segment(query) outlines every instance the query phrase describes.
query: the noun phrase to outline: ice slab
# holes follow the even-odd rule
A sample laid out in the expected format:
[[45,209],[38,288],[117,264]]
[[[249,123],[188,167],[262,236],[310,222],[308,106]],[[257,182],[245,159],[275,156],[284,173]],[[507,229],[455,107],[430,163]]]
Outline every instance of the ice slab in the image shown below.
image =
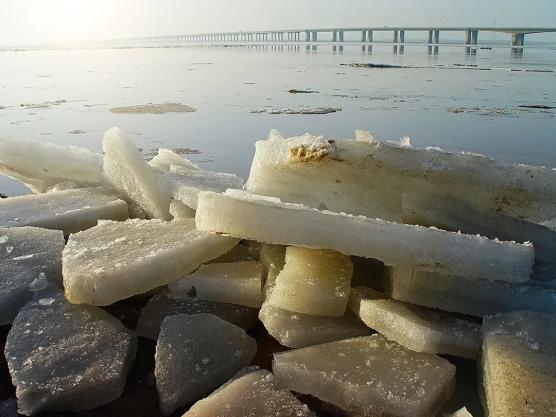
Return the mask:
[[28,303],[20,312],[14,322],[7,339],[5,354],[18,399],[19,412],[26,415],[32,415],[47,411],[68,411],[72,412],[95,408],[119,397],[123,390],[127,373],[135,356],[135,338],[117,319],[98,307],[86,306],[76,306],[64,301],[62,292],[52,297],[40,298],[35,302]]
[[349,311],[340,317],[322,317],[293,312],[274,307],[264,303],[259,313],[259,317],[267,330],[281,345],[293,348],[300,348],[333,341],[367,335],[371,333],[368,327],[363,324],[358,318]]
[[455,382],[455,367],[447,361],[433,354],[414,352],[388,340],[379,334],[343,340],[275,354],[272,368],[277,383],[294,391],[312,395],[355,414],[363,416],[424,417],[435,416],[452,393]]
[[103,188],[86,188],[33,195],[27,195],[0,199],[0,226],[33,226],[50,229],[63,230],[65,235],[96,226],[98,219],[119,220],[125,220],[129,216],[127,204]]
[[318,316],[340,317],[344,315],[349,298],[351,280],[353,272],[353,266],[350,258],[337,252],[329,250],[317,250],[300,247],[289,246],[286,250],[284,267],[277,277],[272,289],[267,295],[266,302],[271,306],[295,312]]
[[79,186],[93,186],[102,184],[102,156],[83,148],[68,146],[62,146],[54,144],[29,140],[7,138],[3,137],[0,141],[0,173],[16,179],[22,182],[34,192],[41,193],[58,184],[70,181]]
[[249,364],[256,352],[257,346],[255,340],[246,334],[244,330],[215,316],[204,314],[196,315],[176,315],[166,317],[163,322],[157,344],[155,358],[156,363],[155,368],[156,385],[159,396],[161,409],[164,414],[169,415],[177,408],[198,400],[229,379],[238,371]]
[[65,242],[62,231],[50,230],[32,227],[20,227],[16,228],[0,228],[0,325],[11,324],[21,308],[26,302],[31,300],[35,291],[42,289],[50,284],[61,285],[62,277],[62,266],[61,257]]
[[158,177],[151,167],[145,162],[135,146],[123,131],[115,127],[105,132],[103,141],[104,159],[104,176],[121,195],[126,201],[135,203],[143,209],[149,217],[167,220],[171,219],[169,211],[170,199],[158,186]]
[[481,325],[470,320],[457,317],[445,312],[390,299],[383,293],[370,288],[358,287],[352,289],[350,298],[349,307],[366,325],[392,340],[409,349],[419,352],[439,353],[468,358],[475,358],[481,346]]
[[148,163],[150,167],[157,170],[162,173],[169,172],[172,165],[179,166],[192,170],[200,170],[200,168],[196,165],[171,150],[163,148],[159,148],[156,156],[151,159]]
[[107,305],[119,300],[165,285],[191,272],[201,264],[221,255],[237,244],[238,240],[197,231],[193,219],[180,219],[167,222],[158,219],[150,220],[131,219],[124,222],[103,221],[91,229],[71,235],[63,252],[63,267],[64,285],[67,299],[72,303],[81,304]]
[[515,311],[494,316],[485,317],[483,326],[484,334],[481,359],[484,408],[489,417],[520,417],[524,416],[551,417],[556,414],[556,315],[526,311]]
[[255,194],[278,197],[287,202],[299,203],[316,208],[325,208],[337,212],[344,212],[395,221],[401,221],[401,199],[404,191],[421,192],[430,196],[447,195],[460,198],[467,204],[479,210],[527,219],[537,222],[556,217],[556,171],[549,168],[517,164],[511,165],[500,163],[481,155],[469,153],[450,153],[434,148],[419,149],[392,143],[374,141],[334,140],[308,134],[284,139],[273,134],[269,140],[258,141],[246,189]]
[[260,259],[263,264],[263,276],[264,280],[263,293],[268,294],[275,282],[277,276],[284,266],[285,262],[285,258],[286,246],[280,245],[265,244],[263,243],[260,248]]
[[244,182],[242,178],[232,174],[200,170],[194,170],[174,165],[170,167],[170,171],[161,176],[159,180],[160,188],[166,192],[173,198],[180,201],[192,209],[197,209],[198,193],[202,191],[207,191],[222,192],[229,188],[242,188]]
[[260,257],[260,244],[254,241],[243,240],[239,244],[235,246],[229,251],[223,255],[209,262],[211,263],[224,263],[244,261],[259,261]]
[[344,254],[379,259],[390,265],[412,265],[421,269],[463,276],[522,282],[527,280],[533,263],[533,245],[500,241],[436,229],[410,225],[308,208],[299,204],[282,203],[279,199],[254,195],[240,190],[227,190],[225,194],[205,192],[199,194],[199,203],[195,220],[198,229],[269,243],[301,246],[313,248],[332,249]]
[[448,413],[444,413],[443,416],[446,417],[473,417],[466,407],[464,407],[452,413],[446,414]]
[[242,305],[250,307],[259,308],[263,302],[262,285],[262,263],[255,261],[239,261],[241,262],[218,263],[210,263],[202,266],[195,272],[183,278],[168,285],[170,296],[182,297],[190,293],[194,287],[196,297],[203,300]]
[[197,402],[185,413],[182,417],[311,417],[316,416],[306,405],[302,403],[288,390],[276,387],[272,373],[266,370],[260,370],[248,373],[230,382],[209,396]]
[[255,326],[258,322],[257,315],[259,310],[245,306],[201,300],[192,297],[174,298],[168,297],[166,293],[160,293],[154,295],[143,308],[139,317],[136,330],[139,336],[156,340],[160,330],[160,326],[164,318],[168,316],[182,314],[191,315],[204,313],[213,315],[242,328],[247,330]]
[[195,218],[195,211],[181,202],[177,200],[172,200],[170,204],[169,211],[171,215],[172,215],[174,219],[183,218]]
[[391,274],[385,274],[380,287],[393,298],[398,300],[448,311],[461,313],[479,317],[519,309],[524,309],[547,312],[556,312],[556,289],[532,281],[522,284],[511,284],[506,282],[477,279],[419,271],[409,268],[392,268]]

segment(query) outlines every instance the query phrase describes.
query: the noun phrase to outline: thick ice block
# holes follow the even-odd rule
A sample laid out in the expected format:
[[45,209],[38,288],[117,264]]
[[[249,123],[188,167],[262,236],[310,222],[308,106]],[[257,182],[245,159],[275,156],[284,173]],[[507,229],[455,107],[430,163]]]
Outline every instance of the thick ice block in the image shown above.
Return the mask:
[[195,218],[195,210],[192,209],[184,204],[180,201],[176,200],[172,200],[170,204],[169,210],[174,219],[183,218]]
[[344,339],[367,335],[371,333],[368,327],[364,325],[361,321],[350,312],[346,312],[342,317],[322,317],[293,312],[273,307],[264,303],[259,313],[259,317],[267,330],[280,344],[287,347],[298,348]]
[[151,159],[148,163],[150,167],[157,170],[162,173],[170,171],[170,167],[173,165],[182,167],[193,170],[197,170],[201,169],[190,161],[182,157],[176,153],[168,149],[159,148],[156,156]]
[[29,195],[0,199],[0,226],[33,226],[50,229],[63,230],[65,235],[96,226],[98,219],[119,220],[125,220],[129,216],[127,203],[102,188],[81,189],[62,191],[36,195]]
[[343,340],[275,354],[272,368],[277,384],[297,392],[312,395],[355,414],[363,416],[421,417],[435,416],[450,397],[455,383],[455,367],[447,361],[433,354],[414,352],[388,340],[379,334]]
[[157,219],[151,220],[130,219],[125,222],[101,221],[97,226],[82,232],[71,235],[63,252],[63,267],[64,285],[67,299],[74,304],[108,305],[114,302],[167,284],[191,272],[201,264],[221,255],[237,244],[238,240],[197,231],[193,219],[180,219],[168,222]]
[[553,417],[556,413],[556,315],[524,311],[516,311],[494,316],[485,317],[483,326],[484,336],[481,354],[483,398],[485,410],[489,417],[520,417],[524,416]]
[[487,315],[519,309],[524,309],[547,312],[556,312],[556,289],[532,281],[522,284],[512,284],[500,281],[492,281],[480,279],[468,279],[463,277],[419,271],[409,268],[395,268],[381,280],[380,287],[393,298],[410,303],[436,308],[451,312],[456,312],[480,317]]
[[242,262],[219,263],[210,263],[202,266],[195,272],[179,280],[169,284],[169,296],[183,297],[195,289],[195,296],[200,299],[241,305],[259,308],[263,302],[262,285],[262,263],[255,261],[240,261]]
[[264,284],[263,291],[266,295],[273,286],[279,272],[283,269],[285,262],[285,258],[286,246],[280,245],[265,244],[263,243],[260,248],[260,259],[263,264],[263,272]]
[[536,222],[556,217],[556,171],[550,168],[517,164],[513,165],[500,163],[481,155],[469,153],[448,153],[435,148],[418,149],[394,143],[373,141],[333,140],[308,134],[285,139],[272,137],[265,141],[258,141],[246,189],[252,193],[277,197],[287,202],[299,203],[316,208],[325,208],[337,212],[344,212],[395,221],[401,221],[401,199],[404,192],[422,192],[434,200],[436,195],[458,197],[467,204],[482,211],[529,219]]
[[243,179],[235,175],[231,174],[200,170],[201,169],[194,170],[180,166],[174,165],[170,167],[170,171],[161,176],[159,180],[159,186],[173,198],[180,201],[192,209],[197,209],[198,192],[207,191],[222,192],[229,188],[243,188]]
[[358,287],[351,290],[349,307],[366,325],[392,340],[409,349],[419,352],[439,353],[468,358],[475,358],[480,348],[481,342],[481,325],[472,321],[457,317],[445,312],[390,299],[385,294],[370,288]]
[[124,132],[114,127],[105,132],[103,141],[104,159],[104,176],[122,196],[126,201],[136,203],[151,217],[170,221],[171,217],[169,211],[170,199],[158,186],[158,176],[145,161],[137,149]]
[[162,412],[167,415],[172,413],[176,408],[198,400],[229,379],[238,371],[249,364],[256,352],[257,346],[255,340],[246,334],[244,330],[215,316],[204,314],[197,315],[181,315],[169,316],[164,319],[158,339],[155,358],[156,363],[155,370],[156,384]]
[[431,228],[396,223],[387,221],[312,209],[298,204],[282,203],[279,199],[254,195],[238,190],[229,190],[224,194],[201,192],[195,220],[198,229],[269,243],[301,246],[319,249],[332,249],[344,254],[378,259],[390,265],[411,265],[420,269],[463,276],[520,282],[527,281],[533,262],[533,245],[499,241]]
[[0,228],[0,325],[10,324],[14,319],[21,308],[28,301],[32,299],[35,291],[42,289],[50,284],[61,285],[62,277],[62,266],[61,257],[65,242],[63,232],[32,227],[20,227],[16,228]]
[[292,393],[285,389],[280,389],[276,387],[272,373],[266,370],[259,370],[254,372],[250,372],[230,382],[209,396],[197,402],[185,413],[182,417],[314,417],[315,415],[307,406],[299,401]]
[[286,250],[284,267],[277,277],[272,289],[267,295],[266,302],[271,306],[295,312],[318,316],[339,317],[343,316],[346,310],[350,291],[350,284],[353,272],[353,266],[350,258],[337,252],[329,250],[317,250],[293,246],[289,246]]
[[139,336],[156,340],[158,337],[161,323],[166,316],[183,314],[190,315],[205,313],[213,315],[242,328],[247,330],[255,326],[258,322],[257,314],[259,310],[248,307],[239,305],[201,300],[191,297],[175,298],[170,298],[164,293],[160,293],[154,295],[144,307],[138,320],[136,331]]
[[0,173],[21,181],[34,192],[42,193],[59,183],[71,181],[77,186],[93,186],[102,184],[102,156],[83,148],[68,146],[62,146],[54,144],[29,140],[6,138],[0,138]]
[[26,415],[32,415],[48,411],[67,411],[72,412],[95,408],[119,397],[123,390],[128,372],[135,356],[135,338],[117,319],[98,307],[72,305],[64,300],[62,292],[51,297],[40,298],[35,302],[30,302],[20,311],[8,335],[5,351],[6,358],[18,400],[19,412]]

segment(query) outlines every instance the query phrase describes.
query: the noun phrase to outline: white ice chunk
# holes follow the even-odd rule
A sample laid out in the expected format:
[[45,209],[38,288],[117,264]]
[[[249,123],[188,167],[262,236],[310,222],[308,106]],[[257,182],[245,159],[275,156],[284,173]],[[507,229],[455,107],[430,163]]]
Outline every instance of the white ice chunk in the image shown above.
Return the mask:
[[172,200],[170,204],[169,210],[174,219],[185,218],[195,218],[195,210],[192,209],[184,204],[180,201],[176,200]]
[[151,159],[148,163],[150,167],[157,170],[162,173],[170,171],[171,165],[180,166],[192,170],[199,170],[200,168],[187,159],[182,157],[176,153],[168,149],[163,148],[159,148],[156,156]]
[[444,417],[473,417],[466,407],[464,407],[452,413],[446,414],[448,413],[443,413]]
[[286,246],[268,244],[262,243],[260,249],[260,259],[263,264],[263,271],[264,283],[263,292],[267,295],[273,286],[279,272],[283,269],[285,262],[285,256]]

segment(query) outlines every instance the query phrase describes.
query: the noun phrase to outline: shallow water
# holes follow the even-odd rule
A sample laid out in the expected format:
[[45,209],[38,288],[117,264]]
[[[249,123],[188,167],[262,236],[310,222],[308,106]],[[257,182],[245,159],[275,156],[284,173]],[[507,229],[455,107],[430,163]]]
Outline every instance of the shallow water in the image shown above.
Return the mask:
[[[334,137],[353,137],[355,129],[366,129],[382,140],[410,136],[414,146],[438,146],[447,150],[464,150],[481,153],[505,161],[556,167],[556,110],[519,108],[523,105],[556,106],[556,46],[527,46],[522,55],[513,55],[508,47],[495,47],[491,50],[478,49],[476,55],[465,55],[465,47],[441,45],[437,54],[429,54],[425,45],[406,45],[403,54],[395,54],[390,44],[375,44],[371,53],[357,45],[345,46],[341,52],[321,43],[316,50],[306,50],[304,45],[283,48],[205,47],[126,49],[0,51],[0,135],[77,145],[100,151],[103,131],[114,125],[126,129],[147,158],[160,146],[194,151],[186,157],[208,169],[231,172],[247,177],[254,150],[254,141],[265,137],[271,128],[277,128],[287,136],[308,132]],[[198,110],[193,112],[123,114],[111,112],[110,108],[167,102],[182,103]],[[342,111],[326,114],[274,114],[251,112],[256,109],[303,106],[340,107]],[[27,189],[15,181],[0,176],[0,192],[9,195],[27,193]],[[403,68],[364,68],[345,65],[353,62],[398,65]],[[289,89],[316,90],[315,94],[290,94]]]

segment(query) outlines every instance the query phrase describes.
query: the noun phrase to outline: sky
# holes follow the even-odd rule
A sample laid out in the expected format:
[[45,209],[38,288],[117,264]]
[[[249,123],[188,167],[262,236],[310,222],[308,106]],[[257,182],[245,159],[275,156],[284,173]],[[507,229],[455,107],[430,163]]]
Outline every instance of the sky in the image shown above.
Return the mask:
[[495,25],[500,26],[556,26],[556,0],[317,0],[0,0],[0,45],[20,45],[54,43],[115,38],[224,31],[327,27],[389,26],[402,25],[414,26],[425,25],[464,26]]

